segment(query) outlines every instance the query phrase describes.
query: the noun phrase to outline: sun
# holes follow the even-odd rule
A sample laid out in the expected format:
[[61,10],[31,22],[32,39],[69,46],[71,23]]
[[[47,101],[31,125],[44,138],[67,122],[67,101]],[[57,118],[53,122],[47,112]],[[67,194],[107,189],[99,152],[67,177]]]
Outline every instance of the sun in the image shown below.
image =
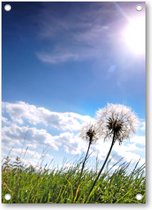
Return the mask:
[[123,40],[125,43],[125,44],[132,53],[139,55],[144,55],[145,51],[145,18],[143,17],[136,17],[129,19],[129,21],[125,28],[124,29],[122,35],[123,36]]

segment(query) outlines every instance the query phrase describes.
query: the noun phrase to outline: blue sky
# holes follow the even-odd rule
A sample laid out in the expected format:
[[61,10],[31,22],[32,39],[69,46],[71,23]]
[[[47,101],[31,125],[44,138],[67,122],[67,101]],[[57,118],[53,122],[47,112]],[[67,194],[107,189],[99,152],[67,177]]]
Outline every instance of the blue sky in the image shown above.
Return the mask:
[[[120,103],[131,107],[136,113],[142,121],[141,126],[142,132],[145,116],[145,61],[144,52],[141,54],[137,54],[130,50],[124,41],[122,33],[128,23],[130,18],[137,18],[144,17],[144,9],[140,12],[135,9],[136,3],[51,3],[11,3],[12,11],[6,12],[3,8],[3,30],[2,34],[3,38],[3,49],[2,96],[5,109],[5,118],[9,116],[8,120],[15,122],[17,126],[26,127],[29,129],[43,129],[50,134],[58,135],[62,133],[55,130],[56,129],[45,124],[41,126],[38,119],[34,121],[26,115],[25,108],[36,111],[29,111],[35,115],[40,107],[52,112],[60,113],[76,113],[89,118],[94,116],[96,111],[104,106],[108,103]],[[63,158],[69,149],[60,149],[61,158]],[[20,120],[26,119],[27,122],[15,121],[11,116]],[[77,115],[76,120],[80,121],[79,117]],[[53,148],[50,152],[54,153]],[[24,113],[24,116],[18,113]],[[38,145],[35,150],[38,151]],[[31,108],[32,104],[35,108]]]

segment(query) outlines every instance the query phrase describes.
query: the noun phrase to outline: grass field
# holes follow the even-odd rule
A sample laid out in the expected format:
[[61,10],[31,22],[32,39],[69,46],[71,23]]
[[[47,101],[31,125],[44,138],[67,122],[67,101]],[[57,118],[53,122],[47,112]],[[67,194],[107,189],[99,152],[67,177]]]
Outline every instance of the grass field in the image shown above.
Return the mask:
[[[89,170],[84,170],[82,178],[79,185],[78,182],[80,171],[80,164],[73,166],[73,167],[50,170],[46,169],[42,169],[36,170],[32,167],[25,167],[21,162],[18,157],[15,162],[11,163],[7,157],[2,166],[2,202],[5,203],[86,203],[146,203],[145,192],[145,170],[144,172],[145,166],[143,165],[139,167],[137,163],[131,171],[128,170],[129,164],[124,162],[112,168],[107,168],[103,174],[102,174],[90,196],[87,200],[87,193],[89,190],[92,183],[95,178],[97,173]],[[11,198],[8,202],[4,197],[7,193],[11,194]],[[140,193],[144,197],[140,200],[136,200],[136,195]]]

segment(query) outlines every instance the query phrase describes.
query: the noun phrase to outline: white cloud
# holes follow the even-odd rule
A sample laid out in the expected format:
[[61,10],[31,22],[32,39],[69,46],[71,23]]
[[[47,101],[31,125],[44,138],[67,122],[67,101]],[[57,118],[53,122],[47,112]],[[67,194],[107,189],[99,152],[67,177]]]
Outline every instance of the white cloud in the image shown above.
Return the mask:
[[146,127],[145,122],[142,118],[139,123],[138,132],[139,133],[141,134],[139,135],[145,135],[146,131],[145,128],[146,130],[145,125]]
[[131,143],[145,147],[145,136],[135,136],[131,138],[130,141]]
[[[87,143],[79,137],[79,132],[83,124],[87,122],[92,120],[92,118],[88,116],[75,113],[71,112],[54,112],[44,108],[45,107],[39,107],[23,102],[19,102],[13,103],[3,102],[3,106],[2,141],[3,155],[7,155],[12,148],[14,158],[16,156],[20,155],[22,151],[28,148],[26,158],[27,159],[35,164],[38,158],[39,153],[46,150],[45,155],[50,155],[50,158],[47,159],[50,160],[52,155],[52,151],[58,152],[58,156],[61,151],[61,157],[63,151],[70,155],[82,155],[82,153],[86,151],[87,147]],[[118,161],[122,156],[127,162],[131,161],[138,161],[140,158],[142,162],[144,162],[145,154],[145,135],[136,135],[129,140],[125,140],[120,146],[117,142],[114,146],[111,156],[113,160]],[[97,155],[101,162],[105,159],[111,143],[110,141],[105,141],[105,142],[101,139],[99,139],[96,144],[92,145],[90,152],[92,156],[96,157]],[[32,161],[32,154],[35,155]],[[144,122],[141,124],[144,125]]]
[[55,112],[51,111],[42,107],[36,107],[35,105],[31,105],[27,103],[20,101],[16,103],[11,103],[3,102],[3,115],[7,114],[12,122],[19,124],[24,124],[26,121],[32,125],[36,126],[37,125],[42,125],[47,127],[48,128],[54,128],[58,130],[71,130],[71,129],[76,131],[80,129],[82,124],[87,121],[90,121],[92,118],[88,116],[84,115],[85,116],[76,113],[70,112],[63,112],[65,113]]
[[55,142],[54,136],[53,136],[44,129],[38,129],[34,127],[31,127],[16,125],[13,124],[8,127],[4,126],[2,129],[2,139],[3,139],[2,143],[5,149],[5,146],[7,150],[11,149],[11,147],[15,147],[19,146],[20,147],[24,145],[26,146],[24,147],[30,146],[31,143],[32,145],[32,147],[35,148],[42,147],[46,144],[47,144],[53,148],[53,149],[58,150],[58,146],[59,144],[56,140]]
[[[114,146],[111,154],[111,158],[116,161],[120,160],[122,157],[125,161],[130,162],[130,161],[134,162],[137,162],[140,158],[140,162],[143,163],[145,162],[145,136],[140,136],[136,134],[136,135],[131,138],[130,140],[125,140],[120,146],[118,142],[116,142]],[[102,161],[104,161],[107,154],[109,150],[111,143],[111,141],[104,141],[103,139],[99,139],[95,145],[94,144],[92,148],[93,154],[94,156],[98,156],[98,158]]]

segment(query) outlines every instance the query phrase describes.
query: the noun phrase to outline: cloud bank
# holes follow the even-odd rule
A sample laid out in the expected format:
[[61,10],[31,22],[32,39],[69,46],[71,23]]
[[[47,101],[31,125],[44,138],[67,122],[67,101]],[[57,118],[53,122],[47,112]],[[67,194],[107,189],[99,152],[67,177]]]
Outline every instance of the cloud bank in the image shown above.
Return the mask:
[[[71,112],[55,112],[46,108],[33,105],[20,101],[15,103],[3,102],[2,107],[2,150],[3,156],[7,156],[10,152],[10,149],[13,157],[20,156],[24,156],[24,153],[27,147],[26,156],[22,159],[27,163],[36,164],[37,160],[42,158],[42,154],[45,153],[46,161],[49,161],[53,159],[53,150],[58,157],[59,155],[62,159],[69,155],[82,155],[86,151],[87,143],[79,137],[79,133],[83,125],[87,122],[94,120],[89,116],[85,115],[81,115],[77,113]],[[111,156],[113,161],[117,161],[121,158],[124,158],[127,162],[132,161],[138,161],[140,158],[142,163],[146,162],[145,161],[145,141],[144,128],[145,124],[144,121],[141,121],[137,134],[129,140],[124,141],[122,145],[120,146],[116,143],[113,149],[112,156]],[[98,156],[99,160],[104,160],[110,145],[110,142],[105,142],[101,139],[99,139],[96,144],[93,145],[91,151],[91,156],[94,157]],[[56,158],[54,156],[54,161]]]

